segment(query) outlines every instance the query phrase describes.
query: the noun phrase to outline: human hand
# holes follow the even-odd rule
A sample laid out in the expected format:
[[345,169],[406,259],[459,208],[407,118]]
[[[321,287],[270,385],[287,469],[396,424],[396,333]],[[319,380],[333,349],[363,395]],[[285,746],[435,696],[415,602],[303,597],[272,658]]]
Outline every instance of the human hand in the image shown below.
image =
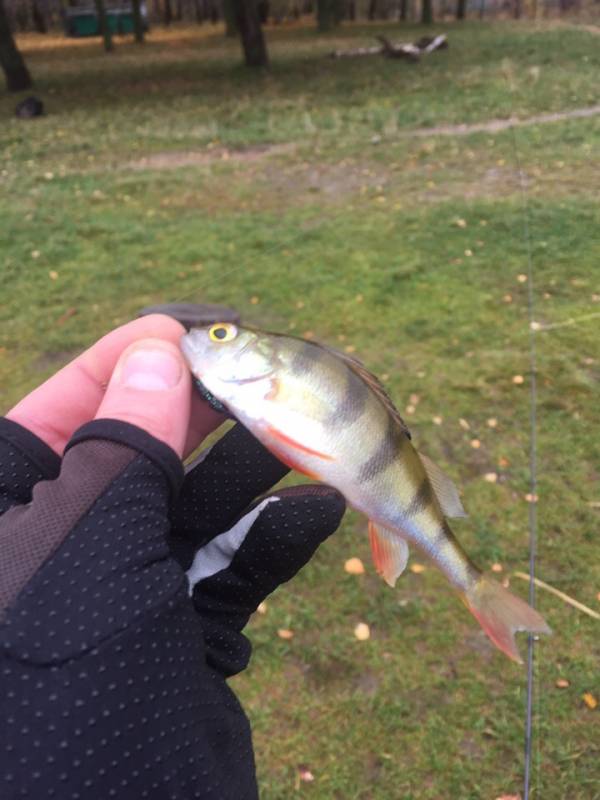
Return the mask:
[[[185,412],[190,380],[184,370],[174,388],[123,387],[118,350],[129,343],[121,341],[85,360],[68,375],[71,389],[65,398],[56,376],[17,406],[0,426],[0,470],[7,479],[0,484],[0,546],[1,670],[7,698],[0,739],[9,743],[5,758],[15,797],[24,790],[32,796],[85,796],[134,798],[152,797],[251,798],[257,796],[251,744],[246,718],[223,679],[246,666],[251,648],[241,632],[251,612],[270,591],[297,572],[338,524],[345,506],[340,495],[327,487],[299,487],[278,492],[252,508],[253,501],[288,471],[239,425],[227,434],[184,477],[179,456],[220,417],[198,417],[192,433],[174,419],[167,426],[155,410],[175,416],[176,403]],[[177,325],[159,347],[178,357],[168,344],[181,334]],[[73,432],[95,406],[94,420]],[[111,378],[105,362],[118,364]],[[32,435],[14,423],[28,424]]]

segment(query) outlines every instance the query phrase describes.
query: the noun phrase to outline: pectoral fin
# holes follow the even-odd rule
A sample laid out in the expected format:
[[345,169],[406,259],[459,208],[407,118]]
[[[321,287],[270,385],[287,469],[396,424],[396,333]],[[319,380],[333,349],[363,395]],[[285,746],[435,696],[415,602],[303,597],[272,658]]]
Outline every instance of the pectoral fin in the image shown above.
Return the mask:
[[445,516],[450,518],[463,517],[468,516],[463,507],[456,485],[433,461],[423,454],[419,453],[422,462],[437,499]]
[[373,560],[376,570],[392,588],[397,579],[405,569],[409,554],[409,549],[407,544],[396,531],[385,528],[369,520],[368,527]]

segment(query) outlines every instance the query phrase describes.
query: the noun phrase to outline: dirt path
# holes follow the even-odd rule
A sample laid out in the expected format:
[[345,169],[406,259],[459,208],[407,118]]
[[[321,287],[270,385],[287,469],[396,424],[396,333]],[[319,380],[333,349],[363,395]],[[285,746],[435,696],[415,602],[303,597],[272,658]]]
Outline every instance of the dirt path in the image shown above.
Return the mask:
[[575,109],[569,111],[540,114],[525,118],[511,117],[504,119],[489,120],[485,122],[469,124],[447,125],[415,129],[403,132],[401,136],[408,137],[449,136],[458,136],[481,132],[494,133],[514,127],[521,127],[548,123],[572,119],[587,118],[600,115],[600,104],[590,107]]
[[[153,154],[121,166],[136,170],[141,169],[168,170],[182,167],[228,161],[234,162],[257,162],[274,155],[286,154],[294,151],[295,143],[253,146],[237,150],[220,147],[195,151],[169,151]],[[436,136],[464,136],[476,133],[496,133],[514,127],[520,127],[551,123],[573,119],[588,118],[600,115],[600,105],[559,112],[540,114],[525,118],[511,117],[504,119],[496,119],[470,124],[452,124],[401,131],[396,135],[406,138],[422,138]]]

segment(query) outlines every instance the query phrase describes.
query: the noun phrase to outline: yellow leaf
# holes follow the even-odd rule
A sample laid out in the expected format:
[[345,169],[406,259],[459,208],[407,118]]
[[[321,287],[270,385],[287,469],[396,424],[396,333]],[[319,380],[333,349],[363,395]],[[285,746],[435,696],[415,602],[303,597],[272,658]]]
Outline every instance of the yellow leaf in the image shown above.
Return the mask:
[[419,563],[413,563],[410,567],[411,571],[416,574],[419,574],[424,572],[426,568],[425,566]]
[[367,641],[370,637],[370,629],[368,624],[360,622],[356,625],[354,630],[354,634],[357,640],[362,641]]
[[346,572],[353,575],[357,575],[364,574],[365,570],[363,563],[359,558],[355,557],[346,560],[344,567]]
[[587,692],[582,695],[582,699],[583,699],[588,708],[592,709],[592,710],[596,708],[598,704],[597,698],[590,692]]

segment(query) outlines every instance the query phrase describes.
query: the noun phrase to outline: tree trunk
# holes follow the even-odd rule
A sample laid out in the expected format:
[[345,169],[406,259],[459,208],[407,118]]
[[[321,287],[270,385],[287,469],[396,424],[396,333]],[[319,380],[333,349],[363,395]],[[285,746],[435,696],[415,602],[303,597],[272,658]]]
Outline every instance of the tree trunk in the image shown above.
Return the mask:
[[240,32],[246,66],[268,66],[268,56],[259,16],[256,0],[231,0],[235,15],[237,26]]
[[236,14],[232,0],[223,0],[223,11],[225,22],[225,35],[228,37],[235,37],[239,34],[236,18]]
[[109,25],[105,7],[104,0],[94,0],[98,21],[99,31],[103,39],[104,48],[106,52],[112,52],[114,49],[111,30]]
[[169,27],[173,19],[173,14],[172,9],[171,0],[164,0],[163,5],[163,25]]
[[29,89],[32,85],[31,77],[22,57],[15,44],[9,25],[4,5],[4,0],[0,0],[0,63],[5,75],[6,87],[9,92],[17,92]]
[[457,0],[456,15],[456,20],[464,20],[466,15],[466,0]]
[[141,0],[132,0],[132,13],[134,33],[135,41],[139,44],[144,44],[144,25],[141,10]]
[[432,0],[422,0],[421,19],[421,23],[424,24],[429,25],[433,23],[433,9]]
[[341,0],[318,0],[317,7],[317,13],[318,27],[320,31],[328,31],[338,25],[342,17]]
[[377,0],[370,0],[369,3],[367,15],[367,18],[371,21],[375,19],[377,14]]
[[514,18],[518,20],[521,16],[521,0],[515,0],[514,13]]
[[46,19],[39,6],[36,0],[33,0],[32,5],[32,17],[34,28],[38,33],[46,34],[48,30]]

